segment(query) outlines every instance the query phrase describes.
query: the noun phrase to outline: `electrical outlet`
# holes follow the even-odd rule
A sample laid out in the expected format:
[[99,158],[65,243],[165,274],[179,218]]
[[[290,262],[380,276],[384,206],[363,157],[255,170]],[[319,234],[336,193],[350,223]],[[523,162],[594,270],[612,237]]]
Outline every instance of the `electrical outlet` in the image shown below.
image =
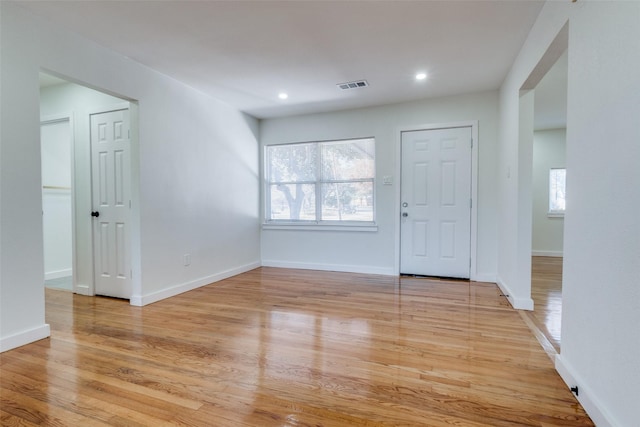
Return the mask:
[[190,266],[191,262],[191,255],[189,254],[184,254],[183,258],[183,262],[184,266]]

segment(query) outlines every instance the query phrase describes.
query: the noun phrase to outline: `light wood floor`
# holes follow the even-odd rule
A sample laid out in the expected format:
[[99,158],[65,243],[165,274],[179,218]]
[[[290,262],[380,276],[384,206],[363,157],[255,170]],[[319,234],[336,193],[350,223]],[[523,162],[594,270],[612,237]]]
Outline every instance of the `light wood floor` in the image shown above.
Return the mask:
[[532,319],[536,326],[553,347],[556,353],[560,353],[561,335],[562,293],[562,272],[563,258],[557,257],[542,257],[536,256],[532,258],[532,272],[531,295],[534,302],[534,311],[530,313]]
[[438,281],[422,279],[262,268],[141,308],[116,299],[86,297],[47,288],[46,317],[52,328],[51,338],[0,354],[0,420],[3,425],[87,426],[91,425],[291,426],[593,426],[518,313],[510,307],[494,284]]

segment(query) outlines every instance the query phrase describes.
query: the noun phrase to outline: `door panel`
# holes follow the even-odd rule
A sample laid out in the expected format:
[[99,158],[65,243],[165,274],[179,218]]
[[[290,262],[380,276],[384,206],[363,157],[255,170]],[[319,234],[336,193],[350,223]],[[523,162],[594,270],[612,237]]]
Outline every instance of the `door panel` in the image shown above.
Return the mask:
[[455,257],[456,253],[456,226],[455,222],[445,221],[441,223],[440,236],[440,257],[444,259],[445,258],[451,259]]
[[125,256],[128,252],[126,249],[126,227],[124,223],[115,223],[116,231],[115,236],[116,238],[115,247],[115,252],[117,255],[116,266],[116,270],[118,278],[123,279],[127,279],[127,273],[126,269],[127,265],[127,260]]
[[413,224],[414,231],[413,236],[412,252],[414,256],[419,257],[426,257],[428,249],[427,243],[429,239],[428,236],[428,221],[415,221]]
[[131,295],[129,227],[130,205],[130,160],[129,115],[128,109],[91,115],[92,174],[93,202],[94,218],[94,242],[95,294],[129,299]]
[[99,267],[97,270],[98,274],[102,277],[109,277],[110,273],[109,252],[110,254],[109,247],[109,223],[100,221],[98,225],[98,232],[96,238],[99,242],[100,246],[100,250],[97,258],[100,260]]
[[[429,199],[428,188],[427,186],[419,186],[414,186],[414,205],[419,206],[426,207]],[[427,178],[429,174],[429,163],[416,163],[414,166],[414,180],[417,182],[427,182]]]
[[403,132],[401,142],[402,157],[401,198],[401,252],[400,273],[434,276],[469,278],[471,226],[471,127],[453,128]]

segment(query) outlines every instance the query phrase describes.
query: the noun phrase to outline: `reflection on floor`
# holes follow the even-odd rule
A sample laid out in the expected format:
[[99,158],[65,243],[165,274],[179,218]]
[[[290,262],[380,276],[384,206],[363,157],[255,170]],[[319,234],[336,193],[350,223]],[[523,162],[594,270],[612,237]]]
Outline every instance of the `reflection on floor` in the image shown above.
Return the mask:
[[63,277],[55,279],[45,280],[45,287],[50,288],[64,290],[72,291],[73,289],[72,280],[72,276]]
[[531,292],[534,303],[534,309],[530,317],[533,322],[554,348],[556,352],[560,353],[561,333],[562,291],[562,268],[563,258],[559,257],[544,257],[534,256],[532,259],[532,273]]

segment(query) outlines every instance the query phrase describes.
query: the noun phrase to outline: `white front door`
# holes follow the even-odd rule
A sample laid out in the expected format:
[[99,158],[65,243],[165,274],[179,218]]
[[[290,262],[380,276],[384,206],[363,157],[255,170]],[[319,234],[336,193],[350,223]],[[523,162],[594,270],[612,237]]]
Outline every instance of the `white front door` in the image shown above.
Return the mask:
[[94,258],[95,294],[129,299],[131,295],[130,248],[130,157],[130,136],[129,109],[91,115],[92,189],[93,242]]
[[471,127],[450,128],[403,132],[401,140],[401,248],[400,273],[407,274],[460,278],[470,278],[471,208],[471,185],[472,131]]

